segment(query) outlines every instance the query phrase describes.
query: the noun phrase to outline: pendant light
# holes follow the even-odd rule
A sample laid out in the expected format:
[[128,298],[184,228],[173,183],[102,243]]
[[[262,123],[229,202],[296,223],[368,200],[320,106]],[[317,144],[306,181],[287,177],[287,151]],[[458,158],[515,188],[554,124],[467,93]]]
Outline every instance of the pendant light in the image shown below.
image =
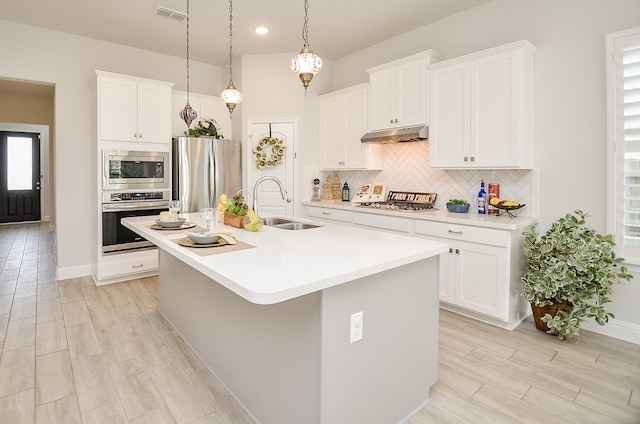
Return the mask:
[[229,111],[231,118],[231,115],[236,106],[241,102],[243,97],[241,92],[235,88],[232,78],[232,34],[232,21],[233,17],[232,13],[233,7],[233,0],[229,0],[229,82],[225,90],[223,90],[220,96],[221,100],[225,103]]
[[304,1],[305,14],[302,34],[303,36],[304,45],[299,54],[294,57],[291,62],[291,68],[294,73],[298,75],[303,84],[306,93],[307,88],[314,75],[320,72],[322,67],[322,59],[313,52],[308,42],[308,0]]
[[186,76],[187,98],[187,102],[185,106],[179,113],[180,118],[184,120],[188,128],[189,128],[193,120],[197,117],[197,113],[191,106],[189,102],[189,89],[190,91],[189,82],[189,21],[190,17],[189,4],[189,0],[187,0],[186,21],[186,29],[187,27],[186,36]]

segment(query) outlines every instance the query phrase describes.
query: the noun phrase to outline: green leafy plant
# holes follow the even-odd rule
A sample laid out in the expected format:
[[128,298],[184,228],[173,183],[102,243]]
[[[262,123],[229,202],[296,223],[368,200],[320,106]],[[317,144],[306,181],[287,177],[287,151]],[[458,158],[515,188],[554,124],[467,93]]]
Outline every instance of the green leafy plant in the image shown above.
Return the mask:
[[468,204],[468,201],[467,201],[463,199],[451,199],[447,202],[450,204],[459,204],[463,205]]
[[621,263],[624,259],[615,254],[613,236],[600,234],[586,225],[587,213],[577,210],[558,219],[546,233],[540,237],[536,225],[524,233],[524,249],[528,262],[526,273],[521,279],[523,296],[533,305],[540,307],[560,304],[560,308],[554,316],[548,313],[543,316],[542,320],[549,329],[547,333],[555,335],[564,341],[578,335],[581,324],[585,319],[592,318],[600,325],[605,325],[613,314],[607,311],[605,304],[611,301],[612,289],[613,284],[622,280],[630,281],[632,277]]
[[218,123],[214,119],[208,118],[201,118],[193,128],[189,128],[184,134],[191,137],[206,136],[210,136],[217,139],[222,139],[224,136],[219,132]]
[[228,215],[239,216],[243,216],[247,215],[248,209],[248,205],[244,202],[244,198],[240,192],[233,197],[233,200],[227,200],[224,204],[224,213]]

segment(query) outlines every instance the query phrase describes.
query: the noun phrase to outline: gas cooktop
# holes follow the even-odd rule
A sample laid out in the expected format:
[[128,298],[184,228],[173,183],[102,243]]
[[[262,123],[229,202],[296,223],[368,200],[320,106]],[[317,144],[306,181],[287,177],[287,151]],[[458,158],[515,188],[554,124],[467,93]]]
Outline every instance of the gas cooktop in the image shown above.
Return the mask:
[[437,197],[437,193],[424,193],[410,192],[390,191],[385,202],[364,202],[355,206],[366,208],[404,212],[422,212],[435,210],[434,205]]

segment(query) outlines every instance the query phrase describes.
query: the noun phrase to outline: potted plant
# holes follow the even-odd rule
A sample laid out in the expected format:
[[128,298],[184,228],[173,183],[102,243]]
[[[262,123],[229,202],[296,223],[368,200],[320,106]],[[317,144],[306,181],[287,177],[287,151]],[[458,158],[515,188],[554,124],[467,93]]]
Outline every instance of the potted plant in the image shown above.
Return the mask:
[[225,194],[221,194],[219,200],[218,209],[223,212],[223,221],[225,225],[229,225],[238,228],[243,228],[243,221],[249,210],[248,206],[244,201],[243,195],[239,192],[232,199],[228,199]]
[[188,130],[184,132],[185,135],[191,137],[210,137],[216,139],[222,139],[224,136],[220,132],[218,127],[218,123],[213,119],[209,118],[201,118],[193,128],[189,128]]
[[462,199],[450,199],[446,204],[447,210],[450,212],[461,213],[465,213],[467,212],[469,208],[469,204],[466,200]]
[[526,273],[521,279],[523,296],[531,303],[536,327],[565,341],[579,334],[580,325],[585,319],[592,318],[600,325],[605,325],[614,314],[607,312],[605,304],[611,301],[612,287],[614,283],[633,278],[621,264],[623,258],[618,257],[614,250],[613,236],[600,234],[586,225],[587,213],[577,210],[556,220],[547,232],[539,238],[536,225],[524,233],[524,249],[528,262]]

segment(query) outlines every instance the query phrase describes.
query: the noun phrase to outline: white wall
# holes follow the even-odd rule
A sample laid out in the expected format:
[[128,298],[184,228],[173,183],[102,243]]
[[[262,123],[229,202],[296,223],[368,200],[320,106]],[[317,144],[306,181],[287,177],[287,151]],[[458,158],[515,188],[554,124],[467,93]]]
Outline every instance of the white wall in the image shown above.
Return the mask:
[[[90,178],[96,165],[92,159],[90,145],[96,141],[93,112],[93,90],[90,85],[96,69],[172,82],[177,89],[184,89],[186,84],[184,59],[149,52],[62,33],[0,20],[0,47],[0,78],[7,78],[55,84],[55,158],[57,267],[70,273],[89,274],[91,248],[89,235],[95,219],[90,212]],[[221,86],[221,68],[191,61],[190,72],[191,91],[207,94],[219,93]]]
[[[435,49],[450,58],[526,38],[537,46],[535,76],[534,109],[535,166],[539,172],[539,227],[544,232],[556,218],[576,209],[582,209],[591,215],[590,224],[599,231],[606,232],[606,115],[604,54],[605,34],[640,25],[640,0],[537,0],[496,0],[470,10],[423,27],[336,61],[332,90],[367,81],[366,68],[427,49]],[[628,325],[640,341],[640,309],[636,306],[640,295],[640,272],[631,283],[616,286],[610,308],[622,326]],[[600,330],[614,334],[618,330],[615,326],[609,325]]]
[[[280,54],[243,56],[241,62],[241,78],[234,77],[234,82],[243,95],[244,100],[239,107],[240,114],[233,114],[233,134],[239,134],[236,124],[239,116],[242,123],[244,158],[248,156],[247,151],[246,126],[248,120],[291,119],[297,122],[297,157],[295,166],[296,172],[296,188],[286,187],[294,199],[294,214],[300,214],[300,201],[310,199],[304,192],[311,190],[313,178],[306,178],[308,168],[317,169],[318,148],[317,125],[317,94],[330,91],[331,73],[325,69],[313,78],[305,95],[305,91],[298,77],[290,71],[289,64],[295,52]],[[253,166],[253,162],[248,163],[244,162],[242,167]],[[325,67],[331,68],[330,62]]]

